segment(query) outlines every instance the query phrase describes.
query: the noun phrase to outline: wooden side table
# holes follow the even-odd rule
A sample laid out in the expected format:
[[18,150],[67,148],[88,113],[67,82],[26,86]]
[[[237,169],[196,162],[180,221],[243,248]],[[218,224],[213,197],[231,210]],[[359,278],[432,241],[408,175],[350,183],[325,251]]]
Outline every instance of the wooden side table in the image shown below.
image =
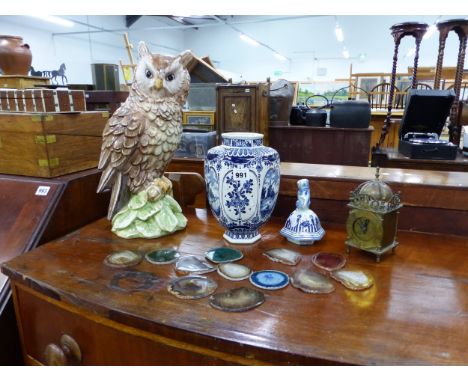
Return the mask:
[[[167,292],[168,282],[177,276],[172,265],[154,265],[144,261],[128,270],[109,268],[103,264],[104,257],[116,251],[128,250],[143,254],[158,247],[177,246],[182,256],[193,255],[201,258],[207,249],[224,245],[221,226],[201,209],[188,214],[188,229],[158,240],[122,240],[111,233],[109,222],[104,219],[91,224],[58,241],[51,242],[25,255],[20,256],[3,265],[2,271],[11,278],[25,361],[32,365],[50,363],[51,358],[45,356],[45,350],[52,347],[64,356],[54,358],[59,364],[106,365],[300,365],[321,364],[402,365],[466,365],[467,317],[459,312],[466,311],[468,287],[464,281],[468,276],[468,265],[464,260],[468,243],[467,237],[430,235],[412,232],[399,232],[397,253],[377,264],[372,257],[355,251],[349,258],[347,267],[368,271],[375,280],[375,285],[366,291],[352,292],[335,283],[336,291],[328,295],[310,295],[290,286],[274,291],[265,291],[266,302],[254,310],[241,313],[228,313],[210,308],[207,298],[196,300],[181,300]],[[326,224],[326,237],[312,247],[297,247],[277,234],[285,220],[273,219],[261,229],[263,239],[255,244],[237,247],[245,254],[240,262],[255,270],[276,269],[291,274],[298,269],[312,267],[311,254],[321,251],[343,252],[346,235],[343,225]],[[274,263],[262,255],[263,250],[274,247],[284,247],[301,252],[305,256],[297,266]],[[113,288],[117,279],[125,279],[124,271],[143,272],[141,277],[151,275],[153,282],[144,287],[135,282],[121,283],[128,292]],[[243,286],[252,287],[248,280],[233,283],[214,272],[207,275],[218,283],[218,291]],[[61,342],[71,338],[80,351],[81,357],[71,360],[65,356]]]

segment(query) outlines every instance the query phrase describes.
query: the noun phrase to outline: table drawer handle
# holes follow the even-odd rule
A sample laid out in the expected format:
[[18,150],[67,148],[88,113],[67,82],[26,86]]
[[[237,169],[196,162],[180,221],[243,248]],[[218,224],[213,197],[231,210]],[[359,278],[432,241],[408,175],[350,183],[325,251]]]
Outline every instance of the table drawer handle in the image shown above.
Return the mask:
[[80,348],[78,344],[71,336],[65,334],[60,337],[60,346],[56,344],[52,343],[47,345],[45,349],[45,354],[46,364],[50,366],[56,366],[79,365],[81,362],[81,352]]

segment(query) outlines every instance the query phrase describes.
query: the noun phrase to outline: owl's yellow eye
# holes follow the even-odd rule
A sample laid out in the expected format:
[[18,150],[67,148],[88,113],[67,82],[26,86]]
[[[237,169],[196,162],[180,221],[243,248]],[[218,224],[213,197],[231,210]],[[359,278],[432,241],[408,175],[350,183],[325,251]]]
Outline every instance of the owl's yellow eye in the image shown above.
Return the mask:
[[169,73],[166,77],[167,82],[168,81],[172,81],[174,79],[174,75],[171,73],[170,75]]
[[145,76],[149,79],[153,77],[153,73],[151,71],[147,69],[145,72]]

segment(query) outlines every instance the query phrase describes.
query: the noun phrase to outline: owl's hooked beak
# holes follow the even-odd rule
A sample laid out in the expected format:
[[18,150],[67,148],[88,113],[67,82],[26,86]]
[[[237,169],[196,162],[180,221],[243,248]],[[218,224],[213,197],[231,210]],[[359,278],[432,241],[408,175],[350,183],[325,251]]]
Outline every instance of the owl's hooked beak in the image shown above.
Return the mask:
[[163,80],[159,77],[155,79],[154,87],[156,90],[160,90],[161,89],[163,85]]

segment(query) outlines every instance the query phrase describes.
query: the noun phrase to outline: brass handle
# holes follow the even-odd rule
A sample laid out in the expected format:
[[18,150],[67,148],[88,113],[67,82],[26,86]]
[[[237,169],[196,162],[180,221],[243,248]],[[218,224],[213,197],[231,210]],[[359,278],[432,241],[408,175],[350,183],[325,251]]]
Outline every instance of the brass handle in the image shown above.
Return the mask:
[[79,365],[81,362],[81,352],[80,348],[78,344],[71,336],[65,334],[60,337],[60,346],[53,343],[47,345],[45,349],[45,354],[46,364],[50,366],[56,366]]

